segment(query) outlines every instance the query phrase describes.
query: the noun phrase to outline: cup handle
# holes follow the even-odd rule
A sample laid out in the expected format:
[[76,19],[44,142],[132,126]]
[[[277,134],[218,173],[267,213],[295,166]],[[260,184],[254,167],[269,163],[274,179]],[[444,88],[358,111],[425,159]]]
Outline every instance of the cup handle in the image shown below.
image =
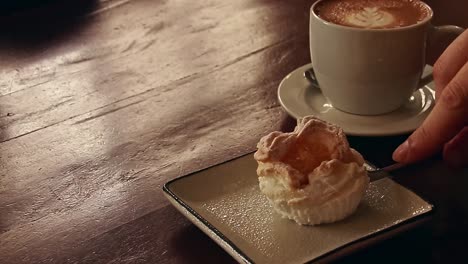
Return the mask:
[[[457,35],[457,36],[463,33],[465,29],[464,28],[452,25],[446,25],[442,26],[433,26],[431,31],[430,38],[431,39],[436,39],[442,36],[447,35]],[[431,73],[426,76],[420,80],[418,87],[423,87],[433,81],[433,74]]]
[[309,68],[304,72],[304,76],[314,88],[316,88],[320,89],[318,82],[315,76],[315,72],[314,72],[313,68]]
[[442,26],[433,26],[432,30],[432,34],[435,35],[448,34],[446,33],[459,35],[463,33],[465,29],[464,28],[452,25],[446,25]]

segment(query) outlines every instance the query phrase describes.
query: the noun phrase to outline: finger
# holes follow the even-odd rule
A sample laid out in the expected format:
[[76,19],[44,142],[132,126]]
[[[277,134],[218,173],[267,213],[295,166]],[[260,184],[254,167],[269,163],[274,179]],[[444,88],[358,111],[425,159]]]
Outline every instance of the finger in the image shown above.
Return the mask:
[[419,128],[411,135],[407,141],[397,148],[393,155],[394,160],[399,162],[408,163],[414,162],[428,157],[441,150],[444,144],[450,140],[466,125],[468,116],[468,63],[466,63],[445,88],[441,94],[441,98],[439,99],[431,113]]
[[458,72],[468,60],[468,30],[465,30],[461,35],[452,42],[439,58],[434,65],[433,72],[436,89],[436,100],[440,97],[442,91],[455,76]]
[[468,126],[465,126],[460,133],[457,134],[449,143],[445,144],[443,151],[443,156],[445,161],[446,161],[450,164],[455,167],[468,167]]

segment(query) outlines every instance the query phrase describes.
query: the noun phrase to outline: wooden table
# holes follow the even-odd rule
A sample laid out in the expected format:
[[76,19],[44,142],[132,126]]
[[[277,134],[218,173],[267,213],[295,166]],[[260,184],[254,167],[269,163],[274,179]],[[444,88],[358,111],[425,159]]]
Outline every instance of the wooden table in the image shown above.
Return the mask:
[[[89,0],[61,1],[0,18],[0,263],[230,263],[234,260],[173,208],[163,196],[161,186],[170,179],[253,151],[259,138],[271,130],[291,130],[295,121],[286,115],[276,99],[276,89],[281,79],[292,70],[308,62],[308,17],[311,1],[241,0],[237,1]],[[445,262],[466,256],[465,248],[468,242],[468,172],[447,168],[437,156],[430,160],[405,170],[398,175],[399,181],[436,205],[436,213],[430,223],[345,258],[342,262],[365,261],[394,261],[401,260]],[[350,138],[351,143],[368,158],[380,165],[388,163],[392,150],[405,136],[384,138]],[[464,0],[429,1],[436,12],[435,24],[455,24],[468,27],[468,3]]]

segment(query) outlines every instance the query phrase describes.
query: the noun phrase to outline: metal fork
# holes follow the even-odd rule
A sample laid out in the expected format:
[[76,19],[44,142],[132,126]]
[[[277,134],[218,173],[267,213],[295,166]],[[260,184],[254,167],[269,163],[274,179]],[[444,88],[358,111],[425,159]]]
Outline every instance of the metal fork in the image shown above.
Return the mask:
[[369,177],[371,182],[385,178],[392,178],[392,177],[389,173],[393,171],[395,171],[402,168],[406,166],[406,164],[401,163],[397,163],[381,168],[376,168],[372,165],[368,163],[363,163],[366,168]]

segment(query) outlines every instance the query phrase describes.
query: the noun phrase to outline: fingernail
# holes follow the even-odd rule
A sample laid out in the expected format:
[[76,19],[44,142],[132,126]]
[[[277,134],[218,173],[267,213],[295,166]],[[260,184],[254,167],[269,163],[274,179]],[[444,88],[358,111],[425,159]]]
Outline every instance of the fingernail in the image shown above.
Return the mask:
[[398,162],[405,162],[409,151],[409,144],[408,140],[407,140],[396,149],[393,154],[393,159]]

